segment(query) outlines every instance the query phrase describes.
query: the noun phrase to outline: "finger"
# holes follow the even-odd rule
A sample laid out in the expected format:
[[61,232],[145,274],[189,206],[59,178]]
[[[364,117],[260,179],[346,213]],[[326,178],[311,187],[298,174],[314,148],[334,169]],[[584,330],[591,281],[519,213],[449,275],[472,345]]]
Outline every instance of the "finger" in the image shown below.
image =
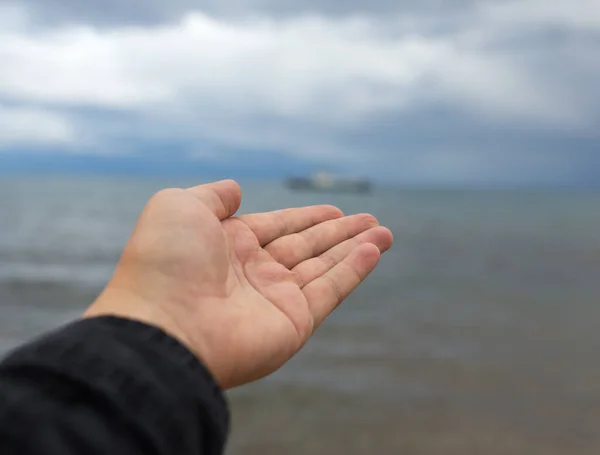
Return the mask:
[[300,232],[279,238],[264,248],[274,257],[274,259],[290,269],[304,261],[317,256],[338,244],[355,236],[373,227],[378,225],[376,218],[367,214],[359,214],[324,222]]
[[199,199],[221,220],[226,219],[234,215],[240,207],[242,195],[240,185],[233,180],[225,180],[221,181],[202,185],[186,189]]
[[377,246],[370,244],[363,244],[356,248],[341,262],[335,266],[329,271],[304,287],[303,291],[308,303],[316,328],[342,303],[375,268],[380,258],[380,252]]
[[320,277],[346,258],[349,254],[359,246],[366,243],[373,244],[378,247],[380,254],[386,252],[391,246],[393,242],[393,235],[387,228],[379,226],[370,229],[354,237],[339,244],[325,252],[319,256],[306,260],[294,267],[292,271],[299,286],[303,287],[314,280]]
[[287,209],[272,212],[248,215],[243,215],[237,218],[250,227],[258,239],[261,246],[264,246],[281,237],[298,232],[302,231],[325,221],[339,218],[343,216],[341,210],[336,207],[328,205],[321,205],[308,207]]

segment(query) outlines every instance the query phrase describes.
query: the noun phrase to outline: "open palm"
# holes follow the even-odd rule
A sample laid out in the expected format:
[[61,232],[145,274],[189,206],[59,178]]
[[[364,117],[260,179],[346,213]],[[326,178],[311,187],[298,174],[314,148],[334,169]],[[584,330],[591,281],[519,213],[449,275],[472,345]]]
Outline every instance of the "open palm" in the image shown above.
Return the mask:
[[161,194],[148,204],[126,249],[113,279],[105,292],[88,314],[93,315],[111,312],[111,294],[116,291],[135,296],[131,305],[120,305],[121,313],[157,324],[182,340],[202,359],[224,388],[234,387],[260,378],[278,369],[300,349],[324,320],[366,277],[376,266],[381,253],[391,246],[393,235],[370,215],[343,216],[339,209],[329,206],[316,206],[234,217],[241,203],[241,191],[235,182],[225,181],[183,190],[170,190]]

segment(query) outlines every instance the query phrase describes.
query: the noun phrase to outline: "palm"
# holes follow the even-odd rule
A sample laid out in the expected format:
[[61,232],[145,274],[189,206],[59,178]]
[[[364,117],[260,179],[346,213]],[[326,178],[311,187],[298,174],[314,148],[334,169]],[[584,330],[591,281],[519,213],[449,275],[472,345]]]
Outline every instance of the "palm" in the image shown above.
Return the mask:
[[[163,324],[169,326],[206,362],[223,386],[230,387],[258,379],[278,369],[298,351],[322,322],[375,267],[381,253],[391,246],[392,234],[369,215],[343,216],[339,210],[330,206],[319,206],[233,217],[240,205],[241,193],[235,182],[220,182],[215,184],[168,192],[147,207],[124,253],[124,257],[109,288],[124,289],[148,302],[155,302]],[[100,303],[94,312],[105,312]]]
[[[230,319],[232,312],[239,315],[239,302],[243,302],[243,315],[236,333],[243,334],[242,350],[236,348],[237,366],[244,368],[244,359],[252,359],[254,372],[258,378],[277,369],[299,350],[325,318],[366,276],[376,264],[380,253],[390,247],[391,235],[387,229],[379,227],[375,218],[369,215],[343,217],[340,210],[330,206],[316,206],[229,218],[221,223],[230,250],[226,252],[230,287],[225,305],[220,306]],[[264,362],[256,362],[261,357]]]
[[229,268],[234,277],[235,287],[233,293],[236,299],[242,294],[252,315],[259,323],[273,327],[273,320],[277,320],[284,330],[282,334],[294,345],[299,345],[307,338],[312,330],[313,322],[307,300],[292,271],[276,259],[277,255],[269,253],[257,235],[250,226],[239,219],[228,219],[223,224],[223,228],[226,234],[230,247],[229,256]]

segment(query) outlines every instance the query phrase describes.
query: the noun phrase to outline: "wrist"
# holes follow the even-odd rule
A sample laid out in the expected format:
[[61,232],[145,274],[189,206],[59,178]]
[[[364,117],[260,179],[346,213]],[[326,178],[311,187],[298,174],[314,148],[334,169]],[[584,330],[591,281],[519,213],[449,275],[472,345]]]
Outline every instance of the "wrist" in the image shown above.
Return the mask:
[[110,316],[137,321],[157,328],[161,330],[178,341],[197,357],[201,362],[202,360],[190,339],[187,336],[184,331],[179,328],[177,323],[157,305],[153,304],[138,296],[130,290],[111,287],[107,287],[88,309],[85,312],[82,317],[87,319],[105,316]]

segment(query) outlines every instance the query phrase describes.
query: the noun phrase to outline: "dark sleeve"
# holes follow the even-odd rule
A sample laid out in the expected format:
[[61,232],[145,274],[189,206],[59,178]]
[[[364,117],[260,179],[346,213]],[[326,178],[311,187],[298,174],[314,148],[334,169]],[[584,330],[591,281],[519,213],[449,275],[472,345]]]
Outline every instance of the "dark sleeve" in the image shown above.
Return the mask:
[[206,369],[185,347],[158,329],[138,322],[110,317],[79,321],[44,337],[14,352],[0,364],[0,454],[5,455],[101,455],[217,455],[223,452],[228,431],[229,415],[224,397]]

